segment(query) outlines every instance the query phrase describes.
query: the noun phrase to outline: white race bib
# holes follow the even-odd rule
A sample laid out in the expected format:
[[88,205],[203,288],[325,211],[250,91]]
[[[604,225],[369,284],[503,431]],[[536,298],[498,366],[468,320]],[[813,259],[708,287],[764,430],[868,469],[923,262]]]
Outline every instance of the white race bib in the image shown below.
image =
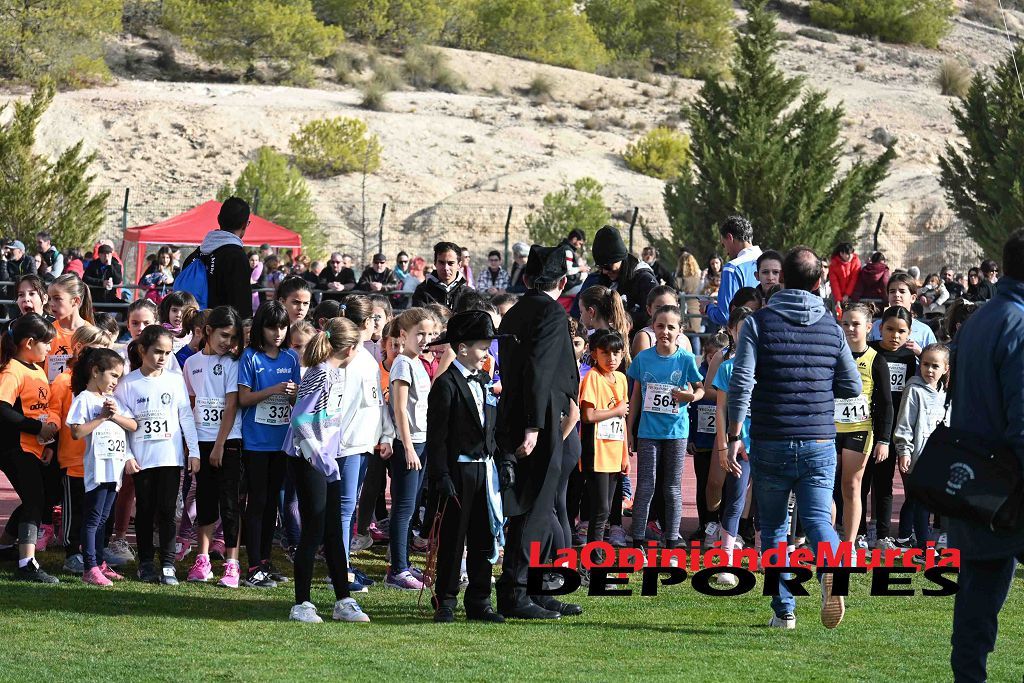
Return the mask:
[[903,392],[905,387],[907,365],[900,363],[888,363],[890,379],[890,390],[894,393]]
[[136,417],[139,427],[136,433],[139,434],[144,442],[162,441],[171,439],[172,435],[170,429],[170,418],[166,412],[156,411],[146,411],[141,413],[137,413]]
[[260,424],[276,426],[286,425],[289,423],[292,407],[287,396],[279,394],[275,394],[258,403],[256,407],[255,418],[255,422]]
[[621,417],[612,417],[597,423],[597,438],[601,440],[614,441],[625,441],[625,419]]
[[679,414],[679,405],[673,397],[671,392],[677,388],[672,384],[647,383],[644,395],[643,412],[674,415]]
[[835,399],[834,420],[837,424],[852,424],[862,422],[870,418],[870,408],[868,400],[866,396],[862,395],[851,399]]
[[329,388],[328,393],[326,409],[326,413],[329,417],[337,414],[340,412],[344,394],[344,385],[336,383]]
[[96,458],[102,460],[125,460],[127,452],[127,441],[125,431],[112,422],[106,421],[93,431],[91,440],[93,453]]
[[363,387],[363,403],[364,407],[380,407],[383,403],[380,387],[376,382],[365,383]]
[[223,418],[226,405],[225,399],[204,397],[195,397],[194,415],[197,426],[208,428],[219,428]]
[[414,415],[416,426],[421,429],[425,429],[427,424],[428,412],[428,402],[424,399],[420,399],[416,405]]
[[71,354],[56,354],[48,356],[48,380],[51,384],[56,377],[63,373],[67,366],[68,362],[71,358]]
[[697,406],[698,410],[697,417],[697,432],[707,434],[716,434],[717,410],[717,406],[712,404],[703,404]]

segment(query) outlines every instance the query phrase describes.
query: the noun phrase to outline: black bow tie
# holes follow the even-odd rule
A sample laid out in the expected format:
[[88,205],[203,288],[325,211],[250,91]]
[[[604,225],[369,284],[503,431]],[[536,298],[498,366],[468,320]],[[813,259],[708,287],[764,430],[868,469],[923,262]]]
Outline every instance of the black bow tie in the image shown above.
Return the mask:
[[482,371],[478,371],[469,375],[467,378],[468,381],[474,381],[479,383],[483,387],[490,383],[491,379],[489,375]]

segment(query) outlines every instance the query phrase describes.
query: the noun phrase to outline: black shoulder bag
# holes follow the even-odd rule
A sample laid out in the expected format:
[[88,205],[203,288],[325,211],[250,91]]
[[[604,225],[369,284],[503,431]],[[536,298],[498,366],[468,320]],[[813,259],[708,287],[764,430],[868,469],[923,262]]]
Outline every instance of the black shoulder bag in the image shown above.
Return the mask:
[[918,461],[905,480],[907,491],[931,511],[946,517],[959,518],[987,528],[997,534],[1010,534],[1024,529],[1024,480],[1019,459],[1011,447],[1001,442],[986,439],[976,432],[954,429],[947,425],[952,393],[951,385],[947,393],[945,417],[929,437]]

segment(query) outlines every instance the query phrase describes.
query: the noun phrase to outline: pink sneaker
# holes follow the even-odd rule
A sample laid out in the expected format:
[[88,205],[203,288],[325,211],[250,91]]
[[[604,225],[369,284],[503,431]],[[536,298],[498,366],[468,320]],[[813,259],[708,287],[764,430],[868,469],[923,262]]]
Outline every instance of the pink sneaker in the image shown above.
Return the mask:
[[408,570],[395,574],[389,570],[385,578],[384,587],[407,591],[417,591],[423,589],[423,583],[419,580]]
[[218,586],[230,588],[239,588],[240,570],[238,561],[227,561],[224,566],[224,572],[222,577],[218,582]]
[[189,555],[192,549],[192,545],[188,540],[179,538],[176,542],[176,551],[175,556],[176,562],[181,562]]
[[93,568],[83,573],[82,579],[84,583],[97,586],[107,587],[112,585],[111,580],[104,576],[100,568],[98,567],[93,567]]
[[105,561],[99,568],[102,574],[108,579],[112,581],[117,581],[124,580],[124,577],[108,566]]
[[36,550],[39,552],[45,552],[49,542],[54,538],[55,534],[53,525],[47,524],[42,524],[39,529],[36,545]]
[[198,555],[194,563],[187,576],[187,581],[192,582],[206,582],[213,578],[212,567],[208,555]]

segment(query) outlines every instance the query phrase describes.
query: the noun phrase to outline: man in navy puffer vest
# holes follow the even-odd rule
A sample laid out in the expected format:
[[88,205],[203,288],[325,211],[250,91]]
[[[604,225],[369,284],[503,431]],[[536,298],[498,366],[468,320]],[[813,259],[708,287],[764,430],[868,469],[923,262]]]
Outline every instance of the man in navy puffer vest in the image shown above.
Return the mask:
[[[782,272],[785,289],[773,295],[767,306],[748,319],[741,328],[728,395],[728,459],[747,458],[739,430],[750,411],[751,471],[760,520],[763,551],[785,542],[788,528],[788,503],[791,490],[795,492],[799,513],[812,548],[816,553],[821,543],[830,543],[835,554],[839,539],[831,524],[831,506],[836,466],[834,398],[854,398],[862,393],[861,379],[845,337],[816,294],[822,275],[821,262],[809,247],[796,247],[785,256]],[[795,599],[781,580],[779,594],[772,599],[773,616],[768,626],[795,629]],[[842,619],[845,607],[842,597],[832,595],[832,574],[822,575],[822,624],[833,629]]]

